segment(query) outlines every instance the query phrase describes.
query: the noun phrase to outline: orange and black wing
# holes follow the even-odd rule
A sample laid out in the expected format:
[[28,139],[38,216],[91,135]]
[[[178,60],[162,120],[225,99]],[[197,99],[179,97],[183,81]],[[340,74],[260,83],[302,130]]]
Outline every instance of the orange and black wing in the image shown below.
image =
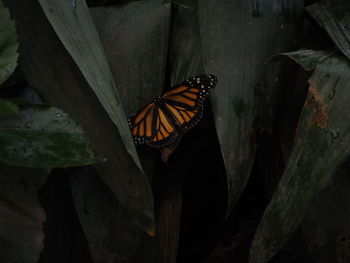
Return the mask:
[[195,126],[200,120],[203,114],[203,105],[200,105],[198,108],[194,109],[187,109],[181,106],[167,102],[163,102],[168,112],[172,115],[176,122],[177,126],[180,130],[181,132],[185,132]]
[[128,121],[129,126],[131,130],[132,135],[134,139],[134,143],[137,145],[142,144],[144,144],[150,141],[154,138],[155,134],[155,125],[157,106],[154,102],[153,102],[144,106],[138,113],[133,115]]
[[179,107],[183,108],[187,110],[192,110],[200,108],[204,103],[208,97],[210,93],[214,88],[216,84],[217,80],[216,76],[208,74],[194,77],[184,81],[176,85],[162,95],[162,99],[167,103],[171,105],[175,105]]
[[174,142],[178,135],[185,132],[189,129],[196,125],[201,118],[203,113],[203,105],[210,93],[215,87],[217,80],[215,76],[207,74],[199,76],[186,80],[175,86],[163,94],[158,104],[152,102],[143,107],[140,111],[129,119],[129,123],[135,144],[147,144],[153,147],[164,147]]
[[171,143],[175,140],[178,135],[178,133],[176,129],[162,109],[157,106],[158,105],[153,102],[143,107],[139,112],[130,118],[128,122],[136,145],[147,144],[153,147],[163,147]]
[[158,107],[155,116],[156,114],[155,129],[155,135],[152,140],[147,143],[149,145],[153,147],[159,148],[164,147],[174,142],[177,137],[178,137],[179,133],[179,132],[176,127],[176,126],[162,108]]
[[175,86],[170,90],[163,94],[162,99],[167,111],[171,114],[176,121],[177,125],[182,132],[185,132],[190,129],[198,123],[201,118],[203,114],[203,106],[210,93],[215,87],[217,79],[214,75],[208,75],[210,74],[194,77],[186,80]]

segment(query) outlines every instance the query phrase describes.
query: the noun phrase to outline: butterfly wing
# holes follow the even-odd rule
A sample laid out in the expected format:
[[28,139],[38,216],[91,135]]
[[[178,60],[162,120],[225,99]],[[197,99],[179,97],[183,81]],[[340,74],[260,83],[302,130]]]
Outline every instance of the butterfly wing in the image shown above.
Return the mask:
[[157,109],[157,105],[153,102],[151,102],[143,107],[139,112],[135,114],[130,118],[129,117],[128,123],[131,130],[132,135],[134,139],[134,143],[137,145],[146,143],[150,141],[154,138],[155,134],[156,117],[155,114]]
[[170,90],[164,93],[160,99],[161,108],[157,103],[152,102],[143,107],[140,111],[129,119],[129,123],[135,144],[147,144],[153,147],[162,148],[174,142],[178,135],[190,129],[198,123],[203,114],[203,105],[216,84],[217,80],[215,76],[207,74],[199,76],[186,80],[175,86]]
[[164,112],[155,102],[151,102],[143,107],[139,112],[131,117],[128,122],[136,145],[147,144],[153,147],[163,147],[171,143],[175,140],[178,135],[176,129]]
[[201,105],[198,108],[194,109],[187,109],[183,107],[169,101],[165,102],[164,103],[164,104],[167,109],[172,115],[175,118],[177,125],[181,130],[183,132],[188,130],[195,126],[200,120],[203,115],[204,107],[205,106]]
[[199,76],[186,80],[175,86],[170,90],[166,92],[162,95],[162,99],[169,104],[174,105],[190,110],[197,109],[204,104],[210,93],[214,88],[216,84],[217,80],[216,76],[207,74],[209,75],[203,75]]
[[[173,143],[178,136],[185,131],[189,130],[197,124],[201,118],[203,114],[203,106],[200,106],[198,109],[188,110],[176,105],[171,105],[167,103],[164,103],[165,108],[163,109],[159,106],[157,116],[156,134],[154,138],[150,141],[147,144],[153,147],[161,148]],[[169,119],[169,112],[173,116]],[[176,121],[174,118],[172,117],[176,117]]]
[[198,123],[201,118],[203,114],[203,106],[210,93],[214,88],[218,79],[213,75],[208,75],[199,76],[186,80],[175,86],[170,90],[163,94],[162,98],[164,102],[165,107],[172,115],[176,121],[181,130],[184,132],[190,129]]
[[155,135],[147,144],[153,147],[159,148],[164,147],[174,142],[177,137],[179,133],[175,126],[169,118],[162,108],[159,107],[157,108],[156,117]]

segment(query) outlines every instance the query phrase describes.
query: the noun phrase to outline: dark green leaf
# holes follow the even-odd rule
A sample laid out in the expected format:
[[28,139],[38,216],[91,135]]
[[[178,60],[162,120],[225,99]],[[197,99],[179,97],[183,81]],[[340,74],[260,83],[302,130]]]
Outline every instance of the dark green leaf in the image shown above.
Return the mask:
[[44,0],[39,1],[47,17],[63,44],[72,57],[113,122],[116,126],[127,150],[134,160],[139,168],[142,169],[130,132],[120,98],[106,58],[98,35],[85,1],[66,1]]
[[124,103],[125,111],[129,117],[154,97],[160,95],[163,90],[167,61],[171,11],[170,4],[160,0],[151,0],[149,1],[132,1],[127,4],[118,6],[110,7],[92,8],[91,13],[107,56],[108,61],[111,67],[112,73],[118,84],[118,90],[121,99]]
[[[95,167],[106,184],[113,192],[122,206],[142,228],[149,232],[154,231],[153,203],[152,191],[148,179],[137,166],[125,148],[120,134],[98,98],[93,92],[81,70],[63,45],[43,12],[39,2],[35,0],[28,0],[24,2],[20,0],[9,0],[9,10],[16,20],[17,24],[17,30],[20,42],[20,63],[27,79],[40,95],[50,104],[62,109],[79,122],[97,154],[106,158],[106,162],[98,163]],[[85,38],[75,40],[77,44],[88,45]],[[96,63],[92,67],[98,78],[100,74]],[[76,1],[77,7],[81,7],[82,1]],[[73,0],[63,3],[72,6]],[[72,25],[78,26],[79,22],[75,20]],[[78,32],[73,36],[81,36],[82,32]],[[90,53],[79,49],[83,54]],[[83,62],[89,62],[90,58]],[[88,28],[94,30],[93,26]]]
[[315,70],[310,80],[310,86],[307,100],[301,115],[293,149],[281,180],[267,208],[258,228],[250,253],[250,263],[266,263],[277,252],[300,223],[305,213],[322,188],[328,184],[339,166],[350,156],[350,124],[347,118],[350,108],[349,100],[350,96],[348,85],[350,78],[350,63],[343,55],[334,55],[326,58],[316,66]]
[[[102,8],[90,8],[91,13],[111,67],[112,73],[118,84],[118,89],[121,99],[124,103],[126,113],[130,115],[134,113],[141,107],[162,91],[164,81],[168,48],[170,16],[170,4],[159,0],[153,1],[133,1],[124,5]],[[88,241],[91,253],[95,261],[107,262],[112,259],[118,262],[129,262],[139,245],[143,230],[137,227],[128,213],[116,201],[109,191],[90,170],[81,175],[78,170],[72,177],[73,196],[79,217]],[[140,155],[144,169],[149,178],[153,178],[152,167],[154,162],[153,153],[140,151]],[[149,202],[146,206],[153,206]],[[145,200],[146,203],[153,200]],[[130,173],[130,178],[134,175]]]
[[254,123],[263,99],[259,94],[262,89],[275,87],[279,79],[278,70],[268,74],[271,78],[267,80],[262,77],[269,66],[265,64],[268,58],[277,53],[289,51],[290,43],[296,43],[296,25],[300,22],[303,8],[303,1],[278,2],[267,0],[253,2],[244,0],[228,0],[220,1],[200,0],[199,5],[199,16],[205,71],[218,76],[218,84],[211,97],[217,132],[227,172],[229,195],[229,212],[234,206],[245,186],[248,179],[255,155],[254,128]]
[[335,54],[338,51],[328,50],[314,50],[302,49],[293,52],[283,53],[279,54],[276,58],[275,56],[273,60],[281,55],[287,56],[292,59],[297,63],[301,65],[305,70],[312,70],[320,63],[325,59],[330,56]]
[[17,114],[19,111],[19,109],[17,105],[7,100],[0,99],[0,116],[9,115]]
[[349,196],[350,182],[349,172],[350,168],[350,160],[347,160],[337,172],[331,185],[322,190],[317,199],[308,210],[302,224],[303,231],[303,235],[308,246],[311,255],[313,256],[314,262],[332,263],[337,262],[346,262],[349,257],[349,247],[350,226],[349,222],[350,218],[350,210],[345,208],[350,207],[350,200]]
[[184,80],[194,76],[204,74],[205,72],[202,59],[202,50],[198,20],[198,5],[196,0],[182,0],[173,2],[173,13],[171,31],[171,35],[169,51],[169,59],[171,74],[171,85],[174,85]]
[[306,9],[313,18],[324,28],[340,50],[350,59],[350,6],[347,0],[325,0],[307,7]]
[[40,205],[37,194],[37,190],[46,180],[48,172],[44,170],[23,168],[16,168],[3,165],[0,165],[0,254],[1,262],[24,263],[34,263],[38,262],[41,250],[43,249],[44,234],[42,225],[45,220],[45,215],[44,211]]
[[72,169],[71,182],[72,191],[76,209],[85,234],[89,243],[90,251],[95,262],[111,262],[126,263],[130,261],[138,247],[140,243],[143,232],[140,228],[138,228],[130,216],[118,203],[114,195],[107,187],[94,171],[86,167],[84,168]]
[[0,152],[0,160],[7,164],[25,167],[64,167],[90,164],[103,160],[100,158],[96,158],[90,148],[89,144],[84,136],[82,131],[67,114],[53,107],[32,107],[24,107],[19,115],[0,118]]
[[18,55],[17,51],[18,45],[16,33],[16,29],[14,23],[10,18],[9,12],[3,5],[0,0],[0,85],[7,80],[7,79],[13,72],[17,65],[17,61]]

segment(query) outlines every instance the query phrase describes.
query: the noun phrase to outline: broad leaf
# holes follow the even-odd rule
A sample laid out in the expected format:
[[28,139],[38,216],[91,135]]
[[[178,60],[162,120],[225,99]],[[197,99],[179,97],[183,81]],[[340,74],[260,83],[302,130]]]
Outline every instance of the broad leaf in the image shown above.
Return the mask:
[[[211,97],[217,132],[226,169],[228,180],[229,202],[228,207],[230,211],[237,201],[247,182],[253,162],[255,153],[255,145],[254,138],[255,134],[254,123],[264,98],[258,95],[266,90],[279,87],[278,79],[281,79],[278,73],[278,67],[267,74],[265,70],[269,70],[269,66],[265,64],[268,58],[277,53],[287,51],[292,43],[296,43],[296,30],[295,25],[300,22],[303,6],[303,1],[274,2],[269,0],[257,1],[253,5],[250,1],[242,0],[228,0],[220,1],[200,0],[199,5],[199,19],[205,71],[218,76],[217,87]],[[263,75],[275,76],[269,79],[264,79]]]
[[328,57],[337,53],[337,51],[333,50],[314,50],[303,49],[292,52],[284,53],[279,54],[279,55],[274,57],[273,60],[275,60],[286,56],[298,63],[306,70],[313,70],[317,65],[318,64]]
[[[332,55],[320,61],[309,81],[310,85],[309,92],[300,119],[293,149],[283,175],[259,226],[250,252],[250,263],[266,263],[279,250],[298,226],[307,210],[322,188],[328,185],[337,168],[350,156],[350,124],[346,117],[350,111],[349,101],[350,97],[348,86],[350,79],[350,63],[343,55]],[[303,59],[302,63],[306,65],[311,64]],[[314,56],[311,56],[310,60],[314,60]]]
[[106,186],[103,182],[93,170],[86,167],[85,168],[73,169],[71,176],[71,186],[76,209],[83,229],[88,241],[91,254],[95,262],[111,262],[126,263],[130,261],[134,254],[140,243],[143,232],[133,221],[129,214],[119,205],[114,195]]
[[[95,41],[99,42],[95,27],[86,16],[90,16],[84,2],[78,1],[59,2],[55,1],[52,15],[67,26],[66,31],[61,33],[66,37],[71,36],[72,50],[77,51],[75,55],[81,58],[79,54],[88,56],[85,61],[78,60],[88,65],[79,66],[57,36],[55,30],[47,19],[38,1],[34,0],[23,1],[17,0],[8,1],[11,14],[16,18],[18,35],[20,40],[20,64],[28,80],[46,102],[63,110],[75,119],[82,127],[97,154],[106,158],[106,162],[94,166],[109,188],[113,191],[119,202],[142,228],[150,232],[154,231],[153,200],[151,188],[148,179],[138,167],[124,146],[122,137],[111,118],[106,111],[105,106],[120,109],[121,105],[116,105],[116,95],[108,96],[111,100],[105,105],[92,90],[85,76],[82,72],[85,66],[90,69],[91,76],[100,80],[99,85],[105,83],[105,74],[109,75],[109,68],[105,73],[99,66],[98,59],[104,60],[104,56],[95,58],[98,51],[92,51],[92,45],[103,53],[95,42],[89,38],[89,32],[96,37]],[[112,84],[108,83],[106,87],[95,86],[104,93]],[[88,20],[81,24],[79,19],[83,16]],[[55,16],[59,10],[67,16]],[[122,124],[128,129],[126,119],[123,119]],[[68,8],[63,10],[56,6],[62,4],[61,8]],[[76,9],[74,9],[74,2],[76,2]],[[96,62],[90,62],[92,58]],[[114,114],[118,114],[117,110]]]
[[169,50],[170,77],[171,86],[191,77],[206,73],[203,66],[201,41],[198,20],[198,5],[196,0],[182,0],[173,2],[173,13],[171,31],[171,36]]
[[348,1],[344,0],[325,0],[307,7],[306,9],[313,18],[324,28],[340,50],[350,59],[350,5]]
[[17,39],[16,30],[14,23],[15,22],[10,19],[10,15],[7,9],[3,5],[0,0],[0,85],[7,80],[7,79],[13,72],[17,65],[17,61],[18,55],[17,51],[18,45]]
[[118,84],[118,91],[128,117],[139,110],[142,106],[151,101],[152,98],[160,95],[164,88],[165,75],[166,71],[170,25],[170,4],[160,0],[152,0],[148,1],[132,1],[126,4],[110,7],[92,8],[91,13],[111,67],[112,73]]
[[27,167],[58,167],[77,166],[95,163],[103,160],[100,158],[96,158],[93,153],[80,127],[66,114],[57,108],[44,106],[24,106],[18,115],[6,117],[0,117],[0,153],[0,160],[5,163],[18,166]]
[[329,263],[340,262],[346,262],[349,257],[349,248],[348,250],[350,231],[350,227],[349,223],[350,217],[350,209],[339,209],[342,208],[346,208],[350,206],[350,200],[349,196],[350,182],[349,172],[350,166],[350,160],[347,160],[337,172],[331,185],[322,190],[317,199],[308,210],[302,224],[303,235],[310,252],[315,262]]
[[0,254],[1,262],[26,263],[34,263],[38,262],[41,250],[43,249],[44,234],[42,225],[45,220],[45,213],[40,205],[37,194],[37,190],[46,180],[48,172],[44,170],[12,167],[1,164],[0,167]]
[[100,101],[106,111],[116,126],[127,150],[134,160],[140,169],[142,169],[130,132],[120,98],[98,35],[85,1],[66,1],[44,0],[39,1],[48,19],[55,30],[58,36],[76,63],[92,89]]
[[[118,5],[109,7],[95,8],[90,9],[94,21],[109,62],[114,77],[118,82],[118,90],[128,116],[135,112],[156,95],[161,93],[164,81],[168,48],[170,16],[170,4],[159,0],[153,1],[133,1],[124,5]],[[81,224],[88,240],[91,253],[96,262],[103,261],[129,262],[139,245],[143,230],[138,228],[125,210],[116,200],[96,176],[93,171],[85,169],[84,172],[75,170],[71,182],[73,196]],[[151,149],[147,152],[139,151],[143,166],[148,178],[152,179],[154,159],[151,153],[158,153]],[[148,10],[153,10],[152,14]]]

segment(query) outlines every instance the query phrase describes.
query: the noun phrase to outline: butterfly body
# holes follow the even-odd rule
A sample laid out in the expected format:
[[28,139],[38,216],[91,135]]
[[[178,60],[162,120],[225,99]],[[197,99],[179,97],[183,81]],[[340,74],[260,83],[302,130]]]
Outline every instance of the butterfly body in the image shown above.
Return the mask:
[[176,85],[159,97],[154,98],[151,102],[145,105],[138,113],[133,115],[129,120],[129,125],[136,145],[143,144],[147,144],[152,147],[161,148],[173,143],[179,136],[187,131],[197,124],[201,118],[203,113],[203,107],[204,103],[216,84],[217,80],[215,76],[207,74],[195,77],[184,81]]

